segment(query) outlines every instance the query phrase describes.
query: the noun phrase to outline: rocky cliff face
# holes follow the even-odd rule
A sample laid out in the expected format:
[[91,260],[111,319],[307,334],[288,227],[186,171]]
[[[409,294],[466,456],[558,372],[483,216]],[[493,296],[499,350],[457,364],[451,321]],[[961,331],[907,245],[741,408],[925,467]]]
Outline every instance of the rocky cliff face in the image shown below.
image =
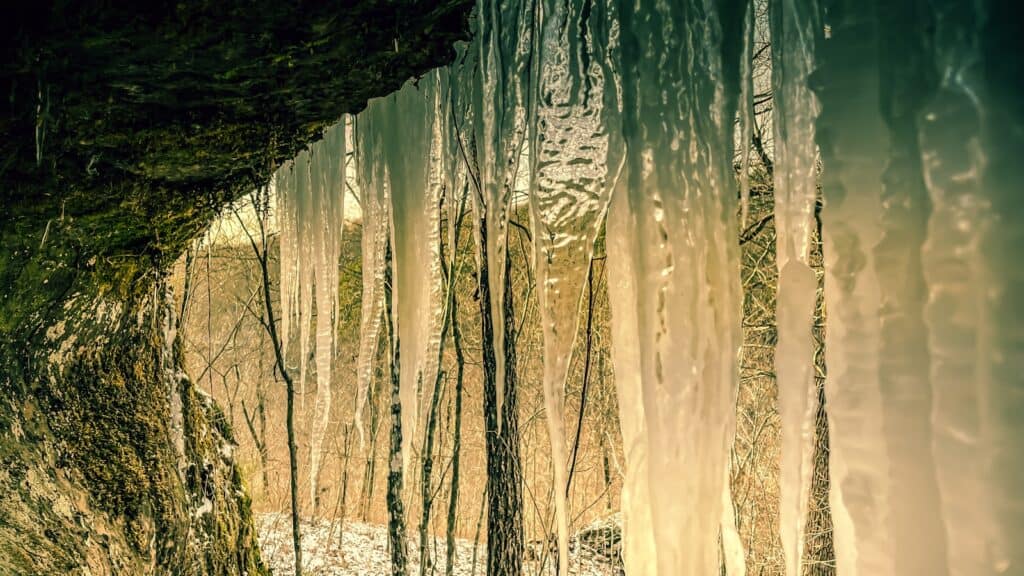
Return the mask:
[[453,42],[466,37],[470,0],[404,2],[369,0],[344,9],[329,3],[227,2],[165,3],[142,12],[99,2],[32,2],[31,13],[14,16],[2,37],[0,127],[0,317],[0,574],[263,574],[253,533],[244,483],[232,461],[232,436],[217,407],[193,386],[180,367],[173,310],[163,288],[162,273],[222,205],[257,184],[343,114],[361,109],[368,98],[391,92],[406,79],[451,59]]

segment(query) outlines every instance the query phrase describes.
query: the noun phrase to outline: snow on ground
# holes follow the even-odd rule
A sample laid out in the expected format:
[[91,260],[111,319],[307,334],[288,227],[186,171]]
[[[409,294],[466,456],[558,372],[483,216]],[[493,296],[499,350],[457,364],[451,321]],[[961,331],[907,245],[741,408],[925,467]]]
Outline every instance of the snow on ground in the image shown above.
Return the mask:
[[[309,576],[390,576],[390,557],[388,549],[386,526],[347,521],[341,526],[342,546],[338,545],[339,525],[328,520],[319,520],[314,523],[304,521],[302,525],[304,573]],[[257,516],[262,554],[275,576],[294,576],[290,516],[283,514],[263,514]],[[483,545],[478,548],[474,571],[473,556],[473,543],[467,540],[457,539],[454,576],[483,576],[486,572],[486,550]],[[574,576],[620,576],[615,567],[600,559],[572,555],[570,573]],[[409,575],[419,575],[419,555],[418,536],[409,539]],[[433,544],[436,548],[435,576],[445,574],[445,540],[439,537]],[[541,572],[533,562],[524,566],[524,576],[547,576],[555,573],[548,558],[548,570]]]

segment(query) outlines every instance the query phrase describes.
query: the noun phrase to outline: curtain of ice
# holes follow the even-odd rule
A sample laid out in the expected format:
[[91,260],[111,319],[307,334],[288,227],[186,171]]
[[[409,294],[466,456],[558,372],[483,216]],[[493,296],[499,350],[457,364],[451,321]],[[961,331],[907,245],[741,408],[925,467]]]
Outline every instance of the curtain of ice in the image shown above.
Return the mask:
[[[946,0],[933,3],[933,36],[904,43],[911,63],[933,67],[934,92],[915,112],[924,180],[932,206],[922,257],[928,298],[925,311],[930,350],[936,468],[946,528],[950,574],[959,575],[1020,574],[1024,569],[1024,500],[1020,491],[1024,478],[1020,447],[1024,423],[1024,307],[1021,303],[1024,206],[1020,200],[1024,118],[1020,103],[1019,64],[1007,67],[1006,58],[1019,62],[1019,23],[1009,5],[996,2],[963,3]],[[891,10],[891,42],[902,41],[896,34],[897,20],[909,13]],[[895,67],[885,72],[895,75],[913,68]]]
[[504,352],[504,291],[506,240],[513,191],[519,176],[520,162],[527,130],[527,98],[530,80],[529,65],[535,14],[531,9],[532,3],[521,0],[492,1],[478,0],[476,11],[478,26],[475,44],[478,49],[477,70],[473,77],[473,110],[475,138],[481,193],[473,195],[476,220],[486,219],[486,243],[494,334],[498,415],[502,409],[505,366]]
[[622,164],[624,148],[620,130],[619,80],[612,64],[617,47],[617,31],[613,33],[607,7],[583,1],[544,0],[539,3],[535,54],[536,70],[535,93],[531,95],[530,170],[532,181],[529,194],[534,237],[534,256],[544,342],[544,393],[553,464],[560,573],[568,573],[567,454],[564,414],[564,391],[578,325],[580,303],[593,253],[594,243],[607,211],[611,190]]
[[344,121],[324,132],[323,138],[280,169],[275,176],[280,240],[281,266],[282,345],[287,347],[291,331],[297,321],[299,332],[299,369],[300,395],[304,396],[309,345],[312,327],[314,294],[316,303],[315,356],[317,379],[317,390],[311,429],[310,458],[310,499],[315,504],[323,440],[329,420],[331,393],[332,364],[335,353],[335,329],[338,283],[338,268],[343,220],[345,141]]
[[401,345],[400,370],[403,440],[403,465],[408,467],[418,434],[421,389],[434,383],[437,369],[440,322],[443,314],[439,252],[440,149],[441,143],[438,109],[438,80],[436,70],[415,82],[409,81],[395,94],[372,101],[359,118],[368,117],[359,130],[374,132],[369,137],[378,143],[371,162],[383,165],[370,171],[385,180],[391,202],[391,235],[394,252],[395,310],[394,320]]
[[[719,3],[690,0],[678,2],[639,1],[619,14],[622,31],[623,128],[627,146],[626,167],[608,218],[609,282],[620,414],[628,458],[625,495],[627,564],[638,574],[706,575],[719,569],[719,533],[728,449],[732,439],[739,336],[739,270],[736,223],[737,191],[731,170],[733,122],[738,81],[728,70],[739,64],[743,10],[719,10]],[[723,64],[723,55],[732,55],[736,60]]]
[[1024,284],[1017,260],[1024,244],[1019,186],[1022,114],[1014,87],[1018,76],[1003,66],[1014,20],[992,3],[936,2],[926,6],[906,3],[876,4],[824,1],[828,39],[821,44],[816,84],[824,107],[817,128],[824,164],[829,380],[828,387],[835,542],[839,574],[1015,574],[1023,570],[1024,507],[1018,487],[1024,484],[1021,461],[1013,451],[1022,434],[1024,313],[1019,296]]
[[800,576],[804,539],[804,526],[810,489],[814,440],[815,391],[812,330],[817,279],[809,263],[817,180],[814,123],[819,106],[807,82],[814,65],[814,47],[822,31],[815,1],[771,0],[770,7],[772,62],[774,151],[774,209],[779,277],[776,304],[778,339],[775,352],[775,364],[778,387],[778,406],[782,439],[780,471],[780,529],[787,571],[790,576]]

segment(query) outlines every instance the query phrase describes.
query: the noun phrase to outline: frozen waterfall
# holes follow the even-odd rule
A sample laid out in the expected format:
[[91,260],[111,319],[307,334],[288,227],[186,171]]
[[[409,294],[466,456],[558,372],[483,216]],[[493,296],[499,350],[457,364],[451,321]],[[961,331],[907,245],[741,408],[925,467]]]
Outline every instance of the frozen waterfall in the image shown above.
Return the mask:
[[[754,89],[751,68],[752,0],[480,2],[475,37],[449,70],[434,72],[371,104],[354,121],[363,218],[364,273],[357,413],[366,400],[382,312],[383,250],[389,233],[395,250],[395,321],[401,344],[401,395],[405,463],[414,455],[421,399],[436,381],[443,310],[440,264],[442,189],[472,185],[474,216],[484,227],[494,327],[502,326],[507,231],[518,182],[527,182],[544,356],[543,391],[551,441],[559,564],[566,574],[569,537],[564,396],[576,336],[582,288],[605,219],[615,378],[626,463],[624,474],[625,565],[630,576],[716,574],[723,545],[733,574],[742,573],[742,549],[732,524],[727,475],[734,428],[740,313],[738,220],[746,220]],[[937,0],[926,5],[838,0],[767,0],[772,42],[774,205],[778,272],[776,372],[782,446],[779,479],[780,536],[788,575],[802,575],[817,407],[812,330],[817,281],[809,256],[819,196],[824,249],[830,497],[837,574],[842,576],[1018,574],[1024,569],[1024,470],[1018,445],[1024,437],[1024,274],[1017,261],[1024,252],[1024,202],[1018,198],[1024,128],[1010,49],[1018,41],[1001,4]],[[341,206],[327,199],[337,177],[312,148],[280,176],[283,333],[298,329],[303,373],[315,285],[318,390],[329,390],[329,347],[333,300],[325,267],[336,265]],[[494,330],[498,387],[504,382],[503,330]]]

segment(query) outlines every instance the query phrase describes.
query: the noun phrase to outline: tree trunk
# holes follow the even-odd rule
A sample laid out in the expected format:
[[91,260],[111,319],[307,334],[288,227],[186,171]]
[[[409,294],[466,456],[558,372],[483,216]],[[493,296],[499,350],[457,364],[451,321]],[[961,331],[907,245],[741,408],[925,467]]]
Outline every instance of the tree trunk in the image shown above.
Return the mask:
[[391,554],[393,576],[407,576],[407,547],[405,518],[402,498],[403,486],[402,437],[400,391],[400,340],[394,325],[392,314],[392,252],[389,238],[385,250],[385,276],[384,283],[385,305],[385,322],[391,347],[390,362],[391,404],[391,425],[387,495],[387,505],[389,516],[389,542]]
[[387,352],[378,340],[375,360],[374,377],[371,381],[367,401],[370,412],[370,443],[369,452],[366,457],[365,468],[363,476],[361,514],[362,521],[367,523],[370,507],[371,507],[376,479],[376,466],[377,444],[380,428],[380,417],[379,394],[383,377],[383,360],[379,357]]
[[505,259],[504,303],[505,319],[502,328],[505,334],[504,349],[506,364],[502,412],[499,416],[497,407],[496,364],[494,345],[494,332],[487,262],[487,235],[486,220],[481,218],[478,223],[480,230],[478,236],[480,259],[479,284],[484,377],[483,388],[487,462],[487,518],[487,576],[522,576],[523,539],[521,469],[518,425],[514,303],[511,288],[511,257]]
[[451,482],[447,523],[446,546],[446,576],[453,576],[454,572],[455,552],[455,534],[457,519],[459,492],[461,439],[463,385],[465,360],[463,352],[461,334],[458,319],[458,296],[454,295],[452,301],[453,345],[456,358],[455,409],[454,433],[451,473]]
[[298,461],[294,422],[294,402],[295,388],[284,359],[284,344],[279,338],[273,306],[268,260],[267,237],[262,217],[259,221],[263,250],[260,250],[253,238],[248,236],[260,266],[266,316],[266,327],[274,349],[277,367],[286,385],[287,411],[286,421],[289,456],[291,505],[295,576],[302,576],[302,561],[300,515],[298,500]]

